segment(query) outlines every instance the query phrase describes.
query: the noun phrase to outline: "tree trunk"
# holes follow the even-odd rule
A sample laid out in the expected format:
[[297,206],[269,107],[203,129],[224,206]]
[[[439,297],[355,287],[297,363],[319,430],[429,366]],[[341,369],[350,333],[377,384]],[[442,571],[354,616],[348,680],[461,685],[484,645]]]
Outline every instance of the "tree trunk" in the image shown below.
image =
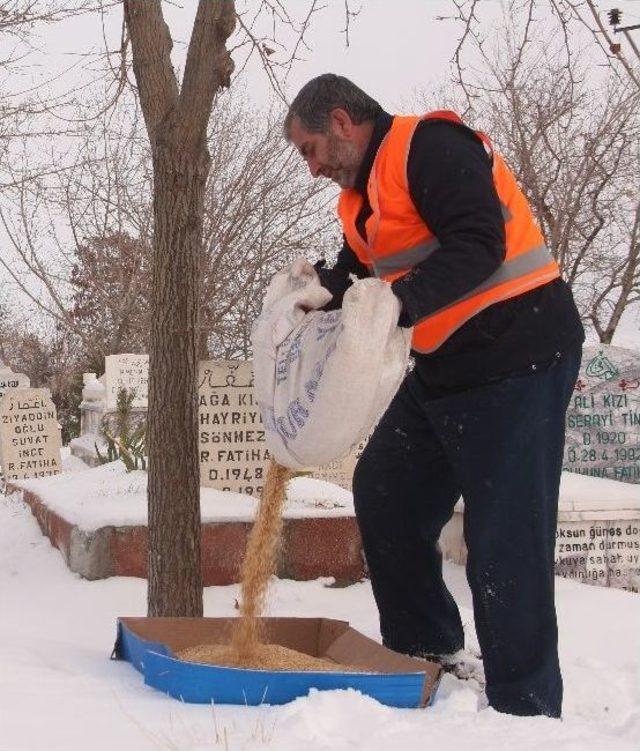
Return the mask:
[[201,538],[197,417],[198,413],[197,372],[199,277],[202,237],[204,190],[210,164],[206,143],[207,127],[216,90],[229,85],[233,64],[225,44],[235,26],[234,0],[199,0],[180,91],[170,59],[172,40],[162,13],[161,0],[124,0],[125,21],[130,34],[134,72],[153,155],[154,177],[154,225],[148,421],[149,489],[148,615],[153,616],[202,616]]
[[155,224],[149,395],[149,512],[148,611],[150,616],[202,616],[202,582],[200,566],[200,529],[199,472],[197,438],[197,391],[198,275],[202,232],[202,200],[210,161],[205,147],[196,155],[179,152],[179,147],[165,142],[154,157],[155,192],[154,205]]

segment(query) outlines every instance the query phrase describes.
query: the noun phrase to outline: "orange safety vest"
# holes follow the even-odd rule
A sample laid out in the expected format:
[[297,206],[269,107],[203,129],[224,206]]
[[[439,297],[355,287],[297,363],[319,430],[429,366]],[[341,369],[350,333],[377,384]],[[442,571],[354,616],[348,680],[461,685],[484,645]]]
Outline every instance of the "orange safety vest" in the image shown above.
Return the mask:
[[[395,116],[391,127],[378,149],[368,181],[367,191],[372,213],[366,222],[366,241],[356,228],[356,220],[363,204],[363,197],[354,189],[343,189],[339,197],[338,212],[346,239],[361,262],[382,279],[391,282],[407,273],[412,267],[424,260],[440,246],[438,240],[420,216],[410,196],[407,173],[407,163],[412,137],[420,121],[427,119],[443,119],[462,124],[461,119],[451,111],[435,111],[422,116]],[[494,303],[514,297],[540,286],[559,276],[558,266],[546,246],[541,232],[534,219],[531,210],[512,173],[499,155],[495,153],[487,136],[476,130],[492,160],[494,184],[501,203],[506,235],[506,257],[498,269],[475,289],[419,321],[414,327],[412,349],[424,353],[433,352],[452,334],[473,316]]]

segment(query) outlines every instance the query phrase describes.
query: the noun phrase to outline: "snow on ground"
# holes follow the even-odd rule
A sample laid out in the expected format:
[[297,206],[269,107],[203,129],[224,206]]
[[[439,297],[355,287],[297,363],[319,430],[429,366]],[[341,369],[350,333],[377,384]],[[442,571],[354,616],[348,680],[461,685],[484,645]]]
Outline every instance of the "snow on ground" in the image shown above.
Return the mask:
[[[119,578],[90,582],[68,572],[60,555],[40,533],[34,519],[17,495],[0,499],[0,745],[2,751],[140,751],[163,749],[174,751],[256,751],[263,748],[278,751],[410,751],[471,749],[481,751],[516,748],[520,751],[638,751],[640,739],[639,686],[640,596],[557,579],[562,664],[565,681],[565,719],[509,717],[485,708],[478,685],[445,675],[433,706],[425,710],[394,710],[356,692],[317,692],[283,707],[186,706],[144,685],[141,676],[127,663],[109,661],[117,615],[145,615],[146,585],[141,579]],[[274,580],[270,600],[271,615],[322,616],[345,619],[370,637],[379,638],[376,612],[368,582],[345,588],[330,588],[330,580],[299,582]],[[471,646],[475,645],[469,593],[461,567],[446,565],[446,577],[461,608]],[[206,588],[205,616],[233,615],[238,586]]]

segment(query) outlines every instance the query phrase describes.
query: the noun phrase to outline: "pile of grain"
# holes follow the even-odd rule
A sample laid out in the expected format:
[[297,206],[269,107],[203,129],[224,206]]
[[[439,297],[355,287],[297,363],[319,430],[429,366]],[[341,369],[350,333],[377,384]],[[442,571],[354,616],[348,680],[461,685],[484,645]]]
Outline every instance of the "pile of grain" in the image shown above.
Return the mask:
[[356,669],[336,664],[330,660],[310,656],[288,648],[272,644],[259,644],[253,653],[249,664],[244,660],[239,658],[238,653],[228,645],[203,644],[184,649],[177,654],[179,658],[186,661],[232,667],[250,667],[254,669],[271,670],[340,672],[352,672]]

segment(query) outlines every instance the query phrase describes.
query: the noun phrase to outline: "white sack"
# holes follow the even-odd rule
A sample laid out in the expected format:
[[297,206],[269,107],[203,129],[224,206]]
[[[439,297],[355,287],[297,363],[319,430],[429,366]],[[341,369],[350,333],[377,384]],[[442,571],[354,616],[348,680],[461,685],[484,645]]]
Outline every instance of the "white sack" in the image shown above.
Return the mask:
[[369,433],[392,399],[405,375],[409,357],[411,330],[397,327],[400,304],[387,283],[374,278],[356,281],[345,293],[341,310],[327,312],[317,311],[331,299],[331,294],[322,286],[312,265],[300,258],[289,268],[275,275],[266,293],[263,310],[252,330],[255,389],[266,432],[267,446],[277,462],[293,469],[322,465],[340,458]]

